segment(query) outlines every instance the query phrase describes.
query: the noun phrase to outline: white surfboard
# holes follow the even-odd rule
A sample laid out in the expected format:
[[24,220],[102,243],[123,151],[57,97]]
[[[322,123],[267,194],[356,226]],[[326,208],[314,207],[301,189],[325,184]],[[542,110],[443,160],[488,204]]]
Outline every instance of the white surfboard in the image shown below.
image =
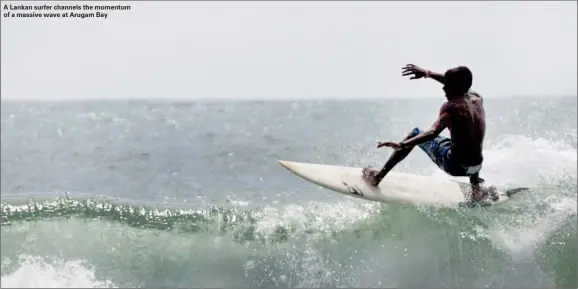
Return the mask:
[[458,206],[462,207],[485,206],[498,204],[507,201],[513,194],[530,189],[526,187],[507,188],[503,187],[496,187],[499,198],[495,201],[488,201],[473,203],[467,200],[472,188],[468,182],[461,182],[449,179],[431,177],[392,171],[383,179],[377,187],[368,185],[362,178],[362,168],[308,163],[279,160],[279,163],[293,173],[311,182],[328,189],[347,195],[367,200],[387,203],[392,202],[410,204],[420,204],[447,207]]

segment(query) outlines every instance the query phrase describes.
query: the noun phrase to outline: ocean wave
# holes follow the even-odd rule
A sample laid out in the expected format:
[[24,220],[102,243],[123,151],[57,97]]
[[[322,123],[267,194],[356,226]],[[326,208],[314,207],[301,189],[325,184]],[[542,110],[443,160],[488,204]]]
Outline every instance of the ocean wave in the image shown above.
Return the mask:
[[[80,268],[87,278],[65,281],[55,273],[53,284],[71,287],[82,287],[86,279],[95,284],[89,286],[142,287],[158,286],[213,287],[233,286],[240,287],[347,287],[368,286],[389,287],[434,284],[441,287],[455,287],[470,285],[500,287],[523,286],[551,286],[572,284],[576,265],[574,259],[554,258],[549,254],[561,256],[575,246],[575,211],[570,208],[572,186],[557,188],[527,196],[509,207],[489,209],[444,209],[364,202],[348,199],[337,203],[311,202],[273,206],[256,206],[249,204],[234,204],[193,208],[175,204],[154,204],[86,194],[35,194],[25,198],[2,198],[2,275],[3,283],[33,288],[33,283],[22,285],[20,276],[27,270],[42,270],[52,272],[58,268]],[[533,274],[531,278],[513,278],[525,270]]]

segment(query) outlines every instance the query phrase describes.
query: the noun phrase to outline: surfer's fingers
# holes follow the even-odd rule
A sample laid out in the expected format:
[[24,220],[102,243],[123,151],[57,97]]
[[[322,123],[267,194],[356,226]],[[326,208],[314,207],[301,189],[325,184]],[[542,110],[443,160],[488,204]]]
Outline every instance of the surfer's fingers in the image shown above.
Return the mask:
[[402,71],[402,75],[406,76],[404,75],[416,74],[416,71],[414,70],[404,70],[406,71]]
[[401,68],[404,70],[411,70],[415,68],[411,65],[407,65]]
[[421,77],[413,76],[409,78],[411,79],[409,80],[412,80],[420,78]]
[[395,146],[393,142],[380,142],[378,146],[378,148],[383,147],[391,147]]

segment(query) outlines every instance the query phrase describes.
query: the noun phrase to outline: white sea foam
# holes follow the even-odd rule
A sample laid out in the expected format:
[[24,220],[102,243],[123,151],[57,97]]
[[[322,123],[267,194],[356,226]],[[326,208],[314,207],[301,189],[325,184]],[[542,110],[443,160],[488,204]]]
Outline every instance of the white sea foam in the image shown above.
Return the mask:
[[112,288],[116,286],[108,281],[100,281],[96,279],[93,269],[89,268],[81,260],[63,261],[60,260],[47,262],[44,258],[27,255],[20,258],[20,267],[14,271],[1,277],[1,287],[4,288]]

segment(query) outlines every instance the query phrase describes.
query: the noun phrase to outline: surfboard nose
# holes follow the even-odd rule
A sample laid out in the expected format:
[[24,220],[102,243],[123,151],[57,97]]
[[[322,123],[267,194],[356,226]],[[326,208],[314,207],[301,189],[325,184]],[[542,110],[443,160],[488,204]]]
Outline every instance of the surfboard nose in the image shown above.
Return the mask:
[[282,166],[292,172],[297,173],[295,172],[304,169],[299,166],[304,164],[301,163],[292,161],[281,160],[277,160]]
[[282,166],[288,169],[290,169],[290,162],[282,160],[277,160]]

